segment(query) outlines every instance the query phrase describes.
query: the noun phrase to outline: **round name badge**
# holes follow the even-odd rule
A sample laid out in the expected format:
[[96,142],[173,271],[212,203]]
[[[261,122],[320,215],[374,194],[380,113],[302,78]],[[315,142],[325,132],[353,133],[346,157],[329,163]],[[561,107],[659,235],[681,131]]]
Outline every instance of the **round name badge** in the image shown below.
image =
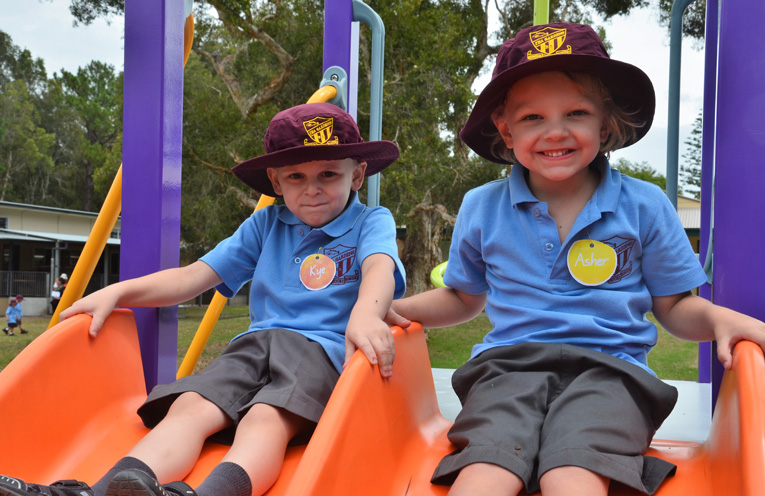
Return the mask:
[[569,271],[573,278],[582,285],[589,286],[598,286],[609,280],[615,271],[616,267],[617,257],[615,250],[610,246],[604,243],[588,239],[584,239],[573,243],[567,255],[567,263]]
[[323,254],[318,253],[307,256],[301,265],[300,272],[300,279],[303,285],[308,289],[314,291],[326,288],[332,281],[336,274],[336,266],[333,259]]

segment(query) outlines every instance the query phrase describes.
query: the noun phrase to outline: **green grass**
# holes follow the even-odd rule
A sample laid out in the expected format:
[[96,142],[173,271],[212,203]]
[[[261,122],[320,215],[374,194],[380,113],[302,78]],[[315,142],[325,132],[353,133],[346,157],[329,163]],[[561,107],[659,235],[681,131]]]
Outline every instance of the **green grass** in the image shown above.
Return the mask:
[[[473,344],[481,341],[490,328],[489,320],[483,314],[467,323],[448,328],[428,330],[428,348],[432,367],[441,368],[457,368],[469,358]],[[697,344],[676,339],[660,328],[658,344],[649,355],[649,366],[663,379],[686,380],[694,381],[697,377]],[[226,306],[218,323],[198,363],[196,370],[203,368],[222,351],[233,337],[246,330],[249,322],[248,309],[244,306]],[[49,317],[24,317],[24,327],[30,334],[11,337],[0,334],[0,369],[4,368],[19,352],[44,330],[48,323]],[[179,321],[179,351],[178,364],[180,364],[204,314],[205,308],[192,307],[181,310]]]
[[[41,334],[47,327],[50,317],[31,317],[25,316],[22,323],[24,330],[28,330],[28,334],[20,335],[17,328],[14,337],[8,336],[0,332],[0,370],[3,368],[35,338]],[[5,325],[4,318],[0,324]]]
[[[472,345],[481,341],[491,326],[485,314],[481,314],[470,322],[452,327],[428,330],[428,344],[431,366],[435,368],[457,368],[469,358]],[[657,346],[653,348],[648,358],[649,365],[661,379],[696,381],[698,376],[698,343],[680,340],[667,333],[655,320],[649,313],[649,319],[656,323],[659,330],[659,337]]]

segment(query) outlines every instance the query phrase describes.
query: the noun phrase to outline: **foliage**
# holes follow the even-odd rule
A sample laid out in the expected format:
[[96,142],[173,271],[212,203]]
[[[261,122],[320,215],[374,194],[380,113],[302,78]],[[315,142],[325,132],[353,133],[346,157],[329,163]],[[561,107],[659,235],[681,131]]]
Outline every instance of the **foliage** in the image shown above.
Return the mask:
[[[241,184],[230,172],[231,167],[245,159],[264,153],[262,139],[271,117],[281,109],[305,102],[316,89],[321,78],[322,50],[313,40],[322,38],[322,1],[309,2],[293,0],[280,2],[278,7],[269,2],[250,2],[248,8],[249,26],[234,9],[238,4],[234,2],[213,2],[216,16],[210,14],[210,9],[198,8],[195,13],[196,31],[193,51],[184,73],[184,122],[182,212],[182,233],[184,256],[190,258],[199,256],[231,233],[252,211],[258,195]],[[261,42],[263,35],[253,39],[247,33],[254,29],[271,33],[270,42],[278,46],[277,54]],[[271,84],[284,70],[290,74],[284,77],[278,92],[273,92]],[[294,60],[286,70],[280,58],[285,52]],[[237,22],[227,25],[218,20],[236,18]]]
[[28,50],[23,50],[16,46],[9,35],[0,30],[0,88],[11,81],[20,80],[24,80],[32,93],[39,94],[46,83],[47,76],[43,61],[39,58],[34,58]]
[[[706,0],[696,0],[689,5],[686,10],[683,17],[683,33],[701,42],[704,38],[705,30],[706,6]],[[671,14],[671,9],[676,0],[659,0],[660,23],[670,28]]]
[[54,118],[45,120],[50,123],[48,128],[58,136],[57,147],[60,173],[68,178],[71,202],[84,211],[98,210],[107,192],[102,186],[97,192],[95,180],[100,170],[106,168],[111,174],[115,161],[114,151],[121,154],[121,148],[115,150],[115,145],[121,145],[122,117],[122,76],[116,74],[113,66],[94,61],[79,69],[76,74],[62,71],[61,75],[55,75],[51,81],[47,109]]
[[[407,233],[404,255],[411,291],[425,290],[426,273],[444,258],[439,248],[440,236],[453,220],[465,191],[506,174],[505,168],[476,157],[457,137],[469,114],[475,98],[473,86],[497,52],[502,41],[532,22],[533,0],[453,0],[368,0],[368,4],[382,17],[386,31],[383,137],[399,144],[402,158],[382,175],[381,199]],[[208,0],[195,3],[196,32],[192,55],[184,73],[184,110],[182,243],[186,257],[196,257],[232,231],[251,210],[258,195],[238,184],[229,171],[239,161],[263,153],[261,139],[270,118],[279,110],[306,101],[321,79],[323,0]],[[68,206],[80,201],[81,208],[95,208],[109,184],[108,177],[117,168],[122,129],[107,125],[115,107],[110,99],[102,104],[102,115],[87,105],[88,78],[98,67],[90,65],[90,70],[55,77],[47,90],[49,103],[39,106],[46,119],[46,130],[56,134],[54,161],[61,166],[59,201]],[[648,4],[648,0],[551,0],[551,21],[590,22],[594,19],[606,19]],[[368,129],[370,33],[364,25],[361,30],[358,119],[362,131]],[[70,11],[80,23],[124,13],[124,0],[71,0]],[[500,26],[491,33],[488,20],[490,6],[500,13]],[[120,77],[107,80],[109,89],[122,83]],[[0,65],[0,75],[19,69]],[[596,28],[605,40],[605,30]]]
[[658,172],[645,162],[637,164],[623,158],[621,158],[610,165],[626,175],[655,184],[664,190],[666,190],[666,177],[658,173]]
[[71,0],[70,11],[77,22],[82,23],[86,25],[98,18],[109,18],[110,16],[124,14],[125,0]]
[[[596,18],[607,20],[615,16],[628,14],[632,9],[648,6],[648,0],[550,0],[549,10],[550,14],[550,22],[575,22],[593,25]],[[534,0],[521,0],[519,1],[505,1],[500,7],[500,14],[502,21],[502,26],[497,34],[500,40],[505,40],[522,28],[532,25],[534,6]]]
[[122,79],[111,66],[95,61],[80,69],[74,74],[63,71],[48,78],[42,60],[33,58],[29,51],[19,49],[5,33],[0,32],[0,98],[3,115],[0,124],[0,199],[4,200],[92,211],[99,208],[107,189],[94,181],[105,167],[113,175],[121,155]]
[[694,122],[690,137],[684,142],[687,146],[686,151],[683,155],[684,162],[681,164],[680,171],[681,186],[687,194],[692,194],[694,198],[699,199],[701,195],[701,178],[702,156],[702,111],[700,110]]
[[33,203],[46,200],[47,185],[54,172],[53,161],[50,156],[55,137],[44,130],[40,125],[39,114],[35,107],[33,98],[24,80],[17,80],[5,83],[0,94],[0,201],[11,201]]

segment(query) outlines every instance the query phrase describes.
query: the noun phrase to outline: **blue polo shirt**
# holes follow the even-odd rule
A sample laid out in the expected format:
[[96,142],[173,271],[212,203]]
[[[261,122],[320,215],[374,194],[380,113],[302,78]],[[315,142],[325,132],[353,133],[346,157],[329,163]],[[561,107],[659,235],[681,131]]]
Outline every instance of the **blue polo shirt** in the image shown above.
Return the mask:
[[[297,332],[322,345],[335,367],[341,372],[345,354],[345,332],[351,310],[357,299],[361,277],[361,265],[368,256],[378,253],[389,255],[395,262],[395,298],[403,296],[405,289],[405,272],[398,256],[395,222],[390,212],[384,207],[368,208],[359,202],[354,191],[349,206],[335,220],[320,228],[312,228],[304,224],[284,206],[274,206],[256,211],[232,236],[224,240],[200,259],[213,269],[223,281],[216,289],[226,297],[233,297],[245,283],[252,280],[250,295],[250,325],[246,333],[267,329],[282,328]],[[301,282],[299,274],[303,259],[320,251],[335,261],[336,274],[331,284],[318,291],[308,290]]]
[[17,318],[19,318],[18,312],[14,306],[9,305],[6,310],[7,320],[8,323],[16,324],[17,322]]
[[[684,292],[704,284],[706,277],[689,243],[676,212],[662,191],[655,185],[626,176],[609,167],[605,157],[599,157],[591,166],[599,169],[601,180],[594,194],[578,216],[566,240],[561,244],[555,222],[548,213],[548,205],[533,196],[526,182],[527,169],[519,164],[514,165],[508,178],[492,182],[472,190],[465,196],[455,226],[444,284],[469,294],[487,293],[486,313],[493,328],[473,350],[472,358],[490,348],[526,342],[565,343],[607,353],[650,370],[647,365],[647,354],[657,341],[657,329],[645,316],[652,308],[652,296],[665,296]],[[615,272],[608,282],[590,288],[578,283],[568,271],[567,254],[572,243],[583,239],[592,239],[613,246],[618,258]]]

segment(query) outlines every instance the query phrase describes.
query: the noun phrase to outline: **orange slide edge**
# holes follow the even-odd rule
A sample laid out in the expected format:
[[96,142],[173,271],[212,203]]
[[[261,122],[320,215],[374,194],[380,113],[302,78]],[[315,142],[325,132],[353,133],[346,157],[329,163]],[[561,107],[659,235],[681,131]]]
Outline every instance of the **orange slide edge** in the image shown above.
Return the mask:
[[[5,454],[0,461],[0,473],[44,483],[63,478],[75,478],[93,483],[146,432],[135,412],[146,396],[134,319],[130,310],[117,310],[111,315],[98,339],[91,339],[86,332],[90,317],[78,316],[53,327],[30,345],[0,373],[0,411],[6,412],[0,430]],[[390,495],[394,494],[443,495],[449,489],[428,483],[437,462],[452,449],[445,435],[450,425],[439,413],[423,329],[416,324],[406,330],[394,327],[397,355],[392,379],[381,379],[377,366],[370,365],[358,352],[342,375],[308,447],[290,448],[281,476],[268,495]],[[765,360],[758,346],[744,341],[736,346],[733,368],[725,374],[708,441],[703,444],[656,440],[649,453],[677,463],[679,473],[662,486],[658,495],[689,494],[758,494],[765,485]],[[208,443],[197,466],[187,479],[192,485],[199,483],[225,452],[226,447]],[[611,494],[636,494],[616,487]]]

